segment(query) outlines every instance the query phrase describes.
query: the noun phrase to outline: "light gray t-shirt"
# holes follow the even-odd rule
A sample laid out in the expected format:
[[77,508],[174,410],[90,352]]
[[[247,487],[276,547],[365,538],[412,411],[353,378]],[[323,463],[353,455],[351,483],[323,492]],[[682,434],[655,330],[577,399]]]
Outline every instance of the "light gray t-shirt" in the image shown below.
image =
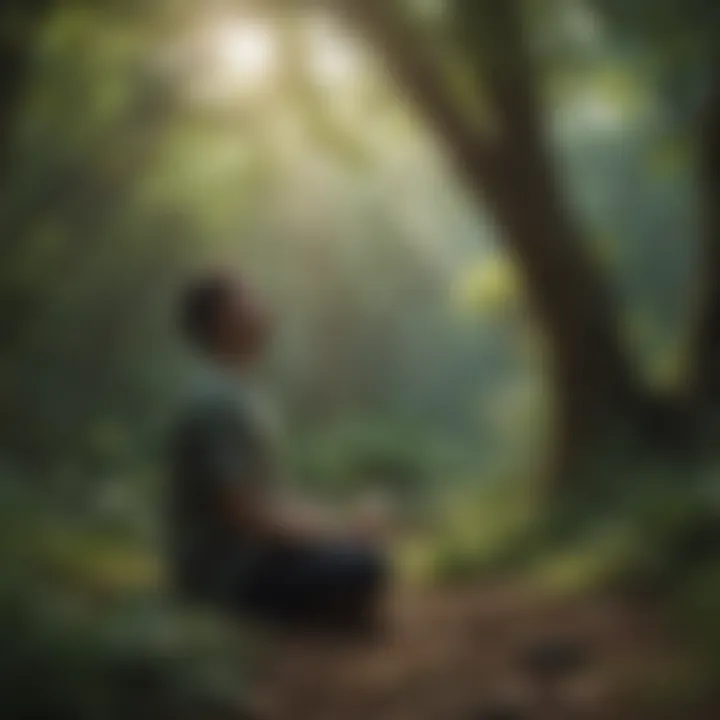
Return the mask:
[[203,374],[174,428],[171,449],[170,497],[168,501],[171,560],[175,584],[183,593],[194,597],[223,599],[238,590],[259,549],[242,537],[241,529],[229,521],[228,508],[223,507],[229,496],[271,493],[274,477],[272,432],[266,410],[253,387],[240,377],[219,369]]

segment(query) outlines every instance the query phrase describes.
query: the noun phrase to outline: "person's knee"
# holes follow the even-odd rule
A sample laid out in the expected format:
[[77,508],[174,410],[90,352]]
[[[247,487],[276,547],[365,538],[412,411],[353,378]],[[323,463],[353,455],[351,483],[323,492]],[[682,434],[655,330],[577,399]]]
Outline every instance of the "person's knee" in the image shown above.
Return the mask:
[[359,586],[367,592],[372,594],[379,593],[384,589],[388,581],[389,575],[389,566],[386,558],[379,553],[367,552],[358,554],[355,560],[354,575],[357,580]]

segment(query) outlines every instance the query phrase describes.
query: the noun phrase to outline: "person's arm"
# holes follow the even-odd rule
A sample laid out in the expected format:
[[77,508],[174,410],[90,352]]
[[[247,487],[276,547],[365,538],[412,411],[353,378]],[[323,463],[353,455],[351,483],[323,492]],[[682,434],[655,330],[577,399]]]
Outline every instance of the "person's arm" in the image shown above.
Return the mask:
[[257,540],[273,543],[288,544],[338,539],[362,539],[362,534],[353,527],[351,523],[345,523],[335,514],[322,507],[293,498],[284,498],[250,491],[245,489],[257,485],[244,478],[226,493],[223,501],[227,521],[233,524],[239,533]]
[[[259,503],[256,507],[255,522],[251,522],[258,536],[281,542],[326,541],[346,541],[365,544],[381,544],[388,540],[391,524],[387,505],[378,503],[375,498],[356,504],[348,510],[342,510],[331,508],[296,497],[273,497],[268,504]],[[242,509],[239,517],[247,517],[246,512]]]
[[266,447],[258,441],[252,430],[233,410],[214,407],[199,419],[194,437],[199,482],[209,485],[218,505],[218,521],[224,523],[240,536],[263,542],[289,544],[337,539],[361,541],[370,540],[375,533],[367,512],[351,519],[306,501],[276,491],[278,484]]

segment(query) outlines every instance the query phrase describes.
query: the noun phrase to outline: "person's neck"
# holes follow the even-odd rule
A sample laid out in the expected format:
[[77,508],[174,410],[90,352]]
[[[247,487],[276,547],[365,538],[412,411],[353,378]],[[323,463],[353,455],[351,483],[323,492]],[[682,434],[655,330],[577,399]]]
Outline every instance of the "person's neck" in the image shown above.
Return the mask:
[[252,374],[255,364],[247,358],[238,357],[238,355],[220,352],[215,352],[210,358],[218,368],[229,375],[238,377],[245,376]]

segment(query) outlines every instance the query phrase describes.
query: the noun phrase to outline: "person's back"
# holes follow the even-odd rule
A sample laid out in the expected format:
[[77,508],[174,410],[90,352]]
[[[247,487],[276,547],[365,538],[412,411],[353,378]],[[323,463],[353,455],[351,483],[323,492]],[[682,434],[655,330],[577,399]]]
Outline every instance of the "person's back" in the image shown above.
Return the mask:
[[[168,507],[173,573],[176,587],[186,596],[198,599],[222,599],[233,584],[239,581],[243,565],[250,563],[254,549],[252,539],[244,537],[241,530],[227,516],[223,505],[228,502],[227,491],[236,484],[244,483],[243,492],[264,492],[263,484],[270,482],[269,461],[270,450],[267,441],[237,387],[226,378],[218,377],[214,387],[194,391],[173,430],[171,450],[171,477]],[[239,473],[238,469],[251,467],[254,471]]]

